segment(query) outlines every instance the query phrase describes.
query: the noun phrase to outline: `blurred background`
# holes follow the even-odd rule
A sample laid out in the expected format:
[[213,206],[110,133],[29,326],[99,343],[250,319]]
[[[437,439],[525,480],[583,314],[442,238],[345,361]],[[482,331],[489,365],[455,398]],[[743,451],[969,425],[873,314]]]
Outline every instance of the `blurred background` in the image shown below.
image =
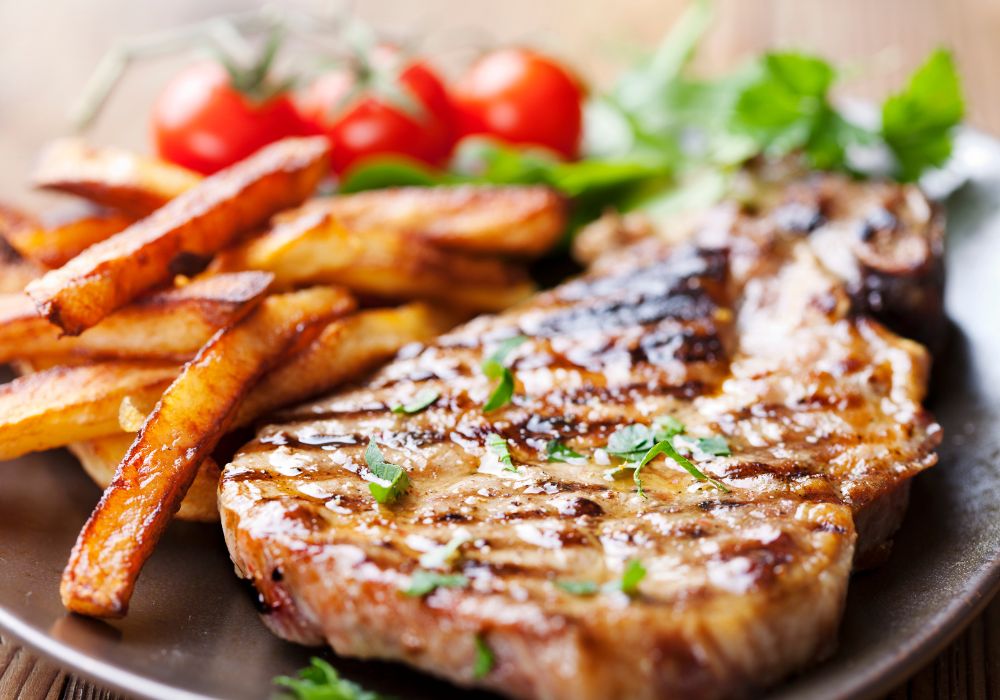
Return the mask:
[[[879,98],[897,86],[934,46],[945,45],[955,50],[969,102],[969,121],[976,126],[1000,134],[1000,101],[995,72],[1000,63],[1000,0],[717,0],[715,24],[696,62],[707,73],[727,68],[767,46],[804,48],[834,59],[854,76],[842,88],[853,96]],[[23,180],[37,150],[46,140],[69,131],[67,112],[102,55],[116,38],[158,31],[220,13],[257,7],[251,0],[170,0],[166,2],[137,2],[133,0],[0,0],[0,124],[0,192],[5,199],[31,201]],[[566,60],[597,87],[608,82],[618,70],[657,42],[684,8],[687,0],[503,0],[365,0],[352,3],[304,2],[285,3],[311,9],[344,7],[392,38],[406,41],[433,58],[447,72],[461,66],[483,49],[510,43],[534,44]],[[149,60],[130,73],[114,95],[91,135],[97,142],[147,149],[147,108],[168,77],[192,58],[188,56]]]

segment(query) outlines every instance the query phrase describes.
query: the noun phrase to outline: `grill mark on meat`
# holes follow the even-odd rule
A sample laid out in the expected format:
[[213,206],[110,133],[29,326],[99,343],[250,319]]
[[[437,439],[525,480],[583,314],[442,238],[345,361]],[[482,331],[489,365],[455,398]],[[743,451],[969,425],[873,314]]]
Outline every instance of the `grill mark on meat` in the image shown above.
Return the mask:
[[599,301],[591,305],[579,307],[575,306],[562,309],[547,316],[532,330],[533,334],[542,337],[549,337],[577,333],[594,329],[611,330],[652,324],[668,319],[692,321],[710,317],[717,307],[702,289],[693,289],[671,294],[670,289],[664,289],[662,295],[652,296],[640,295],[636,297],[617,300]]

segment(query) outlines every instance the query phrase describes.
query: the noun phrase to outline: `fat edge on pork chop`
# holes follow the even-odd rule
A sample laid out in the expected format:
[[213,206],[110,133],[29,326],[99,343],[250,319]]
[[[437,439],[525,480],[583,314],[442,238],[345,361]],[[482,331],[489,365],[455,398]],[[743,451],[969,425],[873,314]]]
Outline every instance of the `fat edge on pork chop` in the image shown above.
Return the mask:
[[[806,236],[769,227],[732,225],[679,246],[653,239],[601,257],[589,272],[504,314],[478,318],[425,347],[412,347],[362,385],[283,414],[232,460],[220,484],[220,507],[227,543],[239,574],[254,583],[269,611],[262,618],[279,636],[302,643],[328,643],[340,655],[398,660],[455,682],[525,698],[710,698],[735,696],[772,683],[833,650],[852,563],[879,557],[903,515],[910,478],[934,463],[941,430],[921,407],[929,362],[927,351],[860,312],[844,280],[822,263]],[[693,462],[722,488],[698,479],[662,456],[642,468],[640,494],[632,473],[606,452],[612,434],[629,425],[649,426],[668,417],[682,424]],[[370,440],[408,473],[409,489],[397,502],[380,506],[370,493],[371,472],[363,454]],[[506,358],[516,382],[512,402],[490,413],[482,410],[497,381],[484,375],[480,364],[507,339],[525,336]],[[421,596],[404,593],[423,569],[460,577]],[[438,397],[418,414],[391,412],[420,394]],[[729,455],[698,450],[696,440],[722,436]],[[553,440],[582,456],[562,463],[548,459]],[[622,576],[636,561],[646,574],[623,592]],[[476,664],[483,647],[489,649],[494,663]]]

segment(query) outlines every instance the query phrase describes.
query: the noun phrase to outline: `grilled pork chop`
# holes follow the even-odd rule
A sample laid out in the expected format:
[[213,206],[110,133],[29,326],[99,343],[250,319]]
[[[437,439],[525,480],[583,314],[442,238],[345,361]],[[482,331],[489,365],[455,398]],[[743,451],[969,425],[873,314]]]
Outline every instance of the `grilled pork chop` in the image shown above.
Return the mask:
[[[926,351],[857,311],[846,283],[821,262],[807,238],[761,227],[731,227],[695,238],[716,247],[673,246],[655,238],[600,258],[589,273],[502,315],[478,318],[425,347],[409,349],[362,385],[289,412],[265,429],[227,465],[220,488],[220,512],[238,574],[251,580],[269,609],[263,620],[280,636],[303,643],[329,643],[339,655],[400,660],[455,682],[525,698],[712,698],[736,695],[773,682],[832,650],[853,560],[880,554],[900,520],[910,478],[933,464],[941,430],[921,407],[928,363]],[[641,471],[641,486],[603,450],[616,430],[668,417],[683,422],[692,460],[712,482],[699,480],[662,455]],[[364,453],[370,439],[410,476],[410,491],[390,506],[374,502]],[[508,357],[518,383],[511,403],[491,413],[482,409],[495,383],[480,370],[482,360],[516,335],[527,337]],[[464,575],[467,586],[440,587],[421,597],[403,594],[418,570],[432,568]],[[441,397],[414,416],[390,412],[430,389]],[[647,572],[631,596],[617,583],[637,559]],[[714,455],[693,446],[692,439],[724,436],[731,455]],[[547,459],[552,439],[584,456],[563,463]],[[495,435],[510,449],[511,466],[499,459]],[[485,644],[496,662],[476,665]]]

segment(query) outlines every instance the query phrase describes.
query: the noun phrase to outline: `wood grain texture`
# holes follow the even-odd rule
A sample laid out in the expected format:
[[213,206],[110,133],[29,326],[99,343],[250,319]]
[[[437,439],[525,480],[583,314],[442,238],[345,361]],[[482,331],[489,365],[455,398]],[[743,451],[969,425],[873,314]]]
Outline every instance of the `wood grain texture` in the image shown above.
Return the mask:
[[[896,87],[932,48],[943,44],[955,50],[969,100],[969,122],[1000,135],[1000,91],[996,77],[1000,54],[1000,0],[717,0],[718,19],[697,60],[708,73],[727,68],[766,47],[802,48],[818,52],[850,67],[855,75],[844,87],[844,93],[877,100]],[[252,0],[175,0],[168,2],[121,0],[54,0],[44,3],[0,2],[0,63],[15,68],[0,73],[0,148],[6,167],[0,170],[0,193],[6,198],[33,200],[24,184],[24,175],[39,145],[66,130],[66,102],[75,94],[97,60],[116,35],[148,32],[224,11],[256,5]],[[569,59],[584,74],[606,83],[642,47],[651,46],[683,9],[686,0],[623,0],[613,3],[596,0],[507,0],[501,4],[492,0],[369,0],[355,5],[361,15],[394,35],[413,38],[430,53],[458,63],[482,47],[512,42],[538,45]],[[889,696],[891,700],[1000,699],[1000,603],[997,599],[952,646]],[[12,642],[0,639],[0,699],[39,700],[114,700],[118,697],[36,658]],[[93,136],[98,141],[139,148],[146,142],[145,125],[127,105],[148,105],[165,78],[178,67],[179,61],[163,60],[148,66],[140,79],[126,79]]]

